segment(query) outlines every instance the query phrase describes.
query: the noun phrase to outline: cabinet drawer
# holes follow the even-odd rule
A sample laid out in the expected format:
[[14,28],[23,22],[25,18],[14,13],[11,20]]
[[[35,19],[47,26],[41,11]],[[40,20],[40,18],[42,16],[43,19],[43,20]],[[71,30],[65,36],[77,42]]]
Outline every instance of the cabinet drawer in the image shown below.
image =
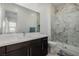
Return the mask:
[[27,55],[26,48],[20,48],[22,49],[18,49],[7,53],[6,56],[26,56]]
[[0,56],[5,54],[5,47],[0,47]]
[[11,45],[9,45],[6,47],[7,51],[5,52],[8,52],[19,49],[25,47],[29,46],[31,44],[28,42],[22,42],[24,43],[19,43]]

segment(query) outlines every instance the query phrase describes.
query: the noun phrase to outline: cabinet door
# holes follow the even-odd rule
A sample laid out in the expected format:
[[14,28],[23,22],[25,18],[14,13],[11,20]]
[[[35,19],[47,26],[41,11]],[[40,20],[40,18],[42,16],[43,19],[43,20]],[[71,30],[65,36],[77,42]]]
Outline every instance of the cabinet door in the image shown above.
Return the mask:
[[36,40],[31,41],[31,45],[32,44],[30,48],[30,56],[41,56],[42,54],[41,55],[42,50],[41,46],[42,48],[41,39],[38,39]]
[[42,54],[41,53],[42,51],[41,46],[37,46],[39,45],[35,46],[34,46],[30,48],[30,56],[41,56]]
[[42,55],[44,56],[48,54],[48,38],[46,37],[47,38],[43,38],[42,41]]
[[0,47],[0,56],[4,56],[5,54],[5,47]]
[[26,56],[27,54],[27,49],[25,48],[21,48],[16,50],[6,53],[8,54],[5,55],[10,56]]

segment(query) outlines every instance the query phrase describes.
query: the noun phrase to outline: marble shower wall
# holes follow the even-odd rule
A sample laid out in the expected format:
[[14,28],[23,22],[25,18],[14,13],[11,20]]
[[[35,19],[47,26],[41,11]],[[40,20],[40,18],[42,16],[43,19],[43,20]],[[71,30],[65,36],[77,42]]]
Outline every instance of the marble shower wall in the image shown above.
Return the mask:
[[52,33],[52,40],[54,41],[58,41],[69,44],[77,46],[79,46],[79,5],[77,4],[70,4],[66,3],[68,4],[63,4],[62,6],[56,7],[54,5],[53,9],[54,8],[52,12],[54,12],[54,14],[52,14],[52,21],[51,19],[52,25],[52,29],[51,27]]

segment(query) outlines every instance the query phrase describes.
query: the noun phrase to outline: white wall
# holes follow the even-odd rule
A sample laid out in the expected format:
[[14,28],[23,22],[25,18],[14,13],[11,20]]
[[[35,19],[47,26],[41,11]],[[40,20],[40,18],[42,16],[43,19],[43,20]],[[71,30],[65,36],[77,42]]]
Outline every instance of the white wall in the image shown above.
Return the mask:
[[25,4],[21,3],[17,3],[17,4],[25,7],[33,10],[40,13],[40,32],[44,34],[48,35],[50,41],[51,37],[51,4],[45,3],[34,3],[36,4],[32,3],[27,3]]
[[40,31],[41,33],[46,34],[47,34],[50,41],[51,37],[51,4],[40,4],[39,8],[40,6],[40,27],[41,25],[40,29],[41,27]]
[[24,7],[28,8],[37,12],[40,12],[39,5],[38,3],[15,3],[17,4]]
[[2,14],[1,10],[2,10],[0,5],[0,34],[1,32],[1,18],[2,18],[1,14]]

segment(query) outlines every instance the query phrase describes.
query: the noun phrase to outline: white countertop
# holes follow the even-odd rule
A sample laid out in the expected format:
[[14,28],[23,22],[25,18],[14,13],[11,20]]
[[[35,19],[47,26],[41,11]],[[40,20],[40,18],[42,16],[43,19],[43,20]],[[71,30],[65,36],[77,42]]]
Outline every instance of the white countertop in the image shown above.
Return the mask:
[[8,45],[14,44],[27,41],[33,40],[44,37],[47,37],[47,35],[42,34],[38,32],[36,33],[26,33],[24,37],[23,34],[24,33],[12,34],[4,34],[0,35],[0,47]]

